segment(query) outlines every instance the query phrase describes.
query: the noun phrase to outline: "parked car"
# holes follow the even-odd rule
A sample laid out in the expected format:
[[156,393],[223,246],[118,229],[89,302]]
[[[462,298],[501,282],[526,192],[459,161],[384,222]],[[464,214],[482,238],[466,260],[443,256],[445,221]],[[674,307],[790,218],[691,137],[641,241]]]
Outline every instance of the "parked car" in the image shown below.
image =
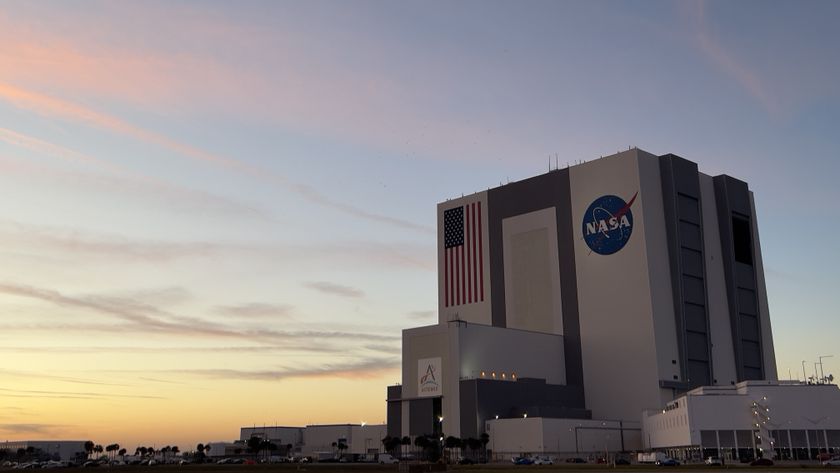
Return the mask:
[[533,464],[538,465],[553,465],[554,463],[553,459],[547,456],[538,456],[533,459]]
[[84,468],[99,467],[100,465],[101,464],[97,461],[89,460],[91,461],[87,461],[81,466]]
[[468,465],[475,464],[475,461],[469,458],[465,457],[459,457],[457,461],[458,464],[464,465]]
[[821,463],[822,465],[827,467],[834,466],[840,466],[840,457],[836,457],[831,459],[826,460]]
[[774,464],[775,463],[771,460],[766,458],[759,458],[750,462],[750,466],[773,466]]
[[383,464],[398,464],[399,460],[391,455],[386,453],[382,453],[384,454],[379,454],[378,459],[378,463]]
[[568,463],[586,463],[588,462],[584,459],[579,457],[574,457],[572,458],[568,458],[565,460],[567,464]]
[[616,464],[614,465],[630,465],[631,463],[628,459],[624,458],[616,458],[614,463]]
[[709,456],[711,457],[706,458],[704,462],[706,465],[715,466],[721,466],[723,465],[723,461],[721,458],[717,457],[713,457]]
[[525,457],[512,457],[511,460],[514,465],[530,465],[534,463],[534,462],[531,458]]
[[665,459],[658,460],[655,465],[662,466],[679,466],[680,464],[678,461],[672,458],[663,458]]

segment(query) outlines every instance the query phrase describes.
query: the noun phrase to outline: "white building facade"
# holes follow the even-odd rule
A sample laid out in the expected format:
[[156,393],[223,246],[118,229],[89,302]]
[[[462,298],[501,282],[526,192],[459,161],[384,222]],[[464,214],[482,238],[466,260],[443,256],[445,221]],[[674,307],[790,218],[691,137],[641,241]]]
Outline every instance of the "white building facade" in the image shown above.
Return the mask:
[[[402,384],[388,387],[388,436],[477,437],[493,426],[498,437],[523,441],[530,437],[503,431],[542,432],[543,440],[530,442],[527,450],[545,451],[560,438],[560,450],[567,449],[569,440],[551,430],[563,425],[616,422],[640,429],[643,411],[658,411],[691,390],[705,386],[731,388],[745,381],[777,381],[777,372],[754,199],[747,183],[726,175],[710,176],[699,172],[695,163],[674,155],[656,156],[638,148],[438,204],[438,324],[403,330]],[[626,450],[642,449],[644,435],[624,435]]]
[[731,460],[763,457],[787,460],[804,460],[815,459],[821,454],[840,454],[840,389],[830,384],[811,384],[795,381],[746,381],[733,386],[702,387],[691,391],[667,404],[662,410],[644,412],[642,439],[646,448],[664,450],[679,458],[700,458],[715,456]]

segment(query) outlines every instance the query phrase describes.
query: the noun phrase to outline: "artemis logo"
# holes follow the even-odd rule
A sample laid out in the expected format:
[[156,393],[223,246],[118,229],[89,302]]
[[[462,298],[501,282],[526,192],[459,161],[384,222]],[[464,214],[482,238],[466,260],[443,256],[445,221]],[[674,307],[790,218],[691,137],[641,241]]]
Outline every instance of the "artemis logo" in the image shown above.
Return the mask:
[[428,359],[422,359],[418,360],[418,397],[431,396],[436,396],[441,394],[441,358],[430,358]]
[[607,195],[600,197],[591,203],[583,217],[582,227],[584,240],[589,248],[596,253],[603,255],[614,254],[623,248],[631,236],[633,227],[633,217],[631,207],[637,196],[636,192],[628,203],[616,195]]

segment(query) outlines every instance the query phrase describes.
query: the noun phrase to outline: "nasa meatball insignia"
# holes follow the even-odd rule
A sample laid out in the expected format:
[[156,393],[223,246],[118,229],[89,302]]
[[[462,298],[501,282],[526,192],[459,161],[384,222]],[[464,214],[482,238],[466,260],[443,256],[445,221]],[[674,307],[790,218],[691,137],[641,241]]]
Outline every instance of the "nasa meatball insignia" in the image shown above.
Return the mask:
[[614,254],[623,248],[631,236],[633,227],[633,218],[631,207],[635,200],[638,193],[632,196],[629,202],[625,202],[622,198],[614,195],[604,195],[594,200],[587,209],[583,219],[582,228],[584,240],[589,248],[594,252],[603,255]]

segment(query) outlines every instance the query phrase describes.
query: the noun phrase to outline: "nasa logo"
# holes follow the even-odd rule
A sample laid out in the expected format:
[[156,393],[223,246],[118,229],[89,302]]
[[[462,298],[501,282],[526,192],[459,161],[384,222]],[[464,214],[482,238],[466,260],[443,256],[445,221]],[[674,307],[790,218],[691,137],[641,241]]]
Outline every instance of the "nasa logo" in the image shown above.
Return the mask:
[[589,248],[596,253],[603,255],[612,255],[623,248],[631,236],[633,227],[633,215],[630,209],[636,198],[638,193],[635,193],[628,203],[616,195],[605,195],[592,202],[584,215],[582,226],[584,240]]

